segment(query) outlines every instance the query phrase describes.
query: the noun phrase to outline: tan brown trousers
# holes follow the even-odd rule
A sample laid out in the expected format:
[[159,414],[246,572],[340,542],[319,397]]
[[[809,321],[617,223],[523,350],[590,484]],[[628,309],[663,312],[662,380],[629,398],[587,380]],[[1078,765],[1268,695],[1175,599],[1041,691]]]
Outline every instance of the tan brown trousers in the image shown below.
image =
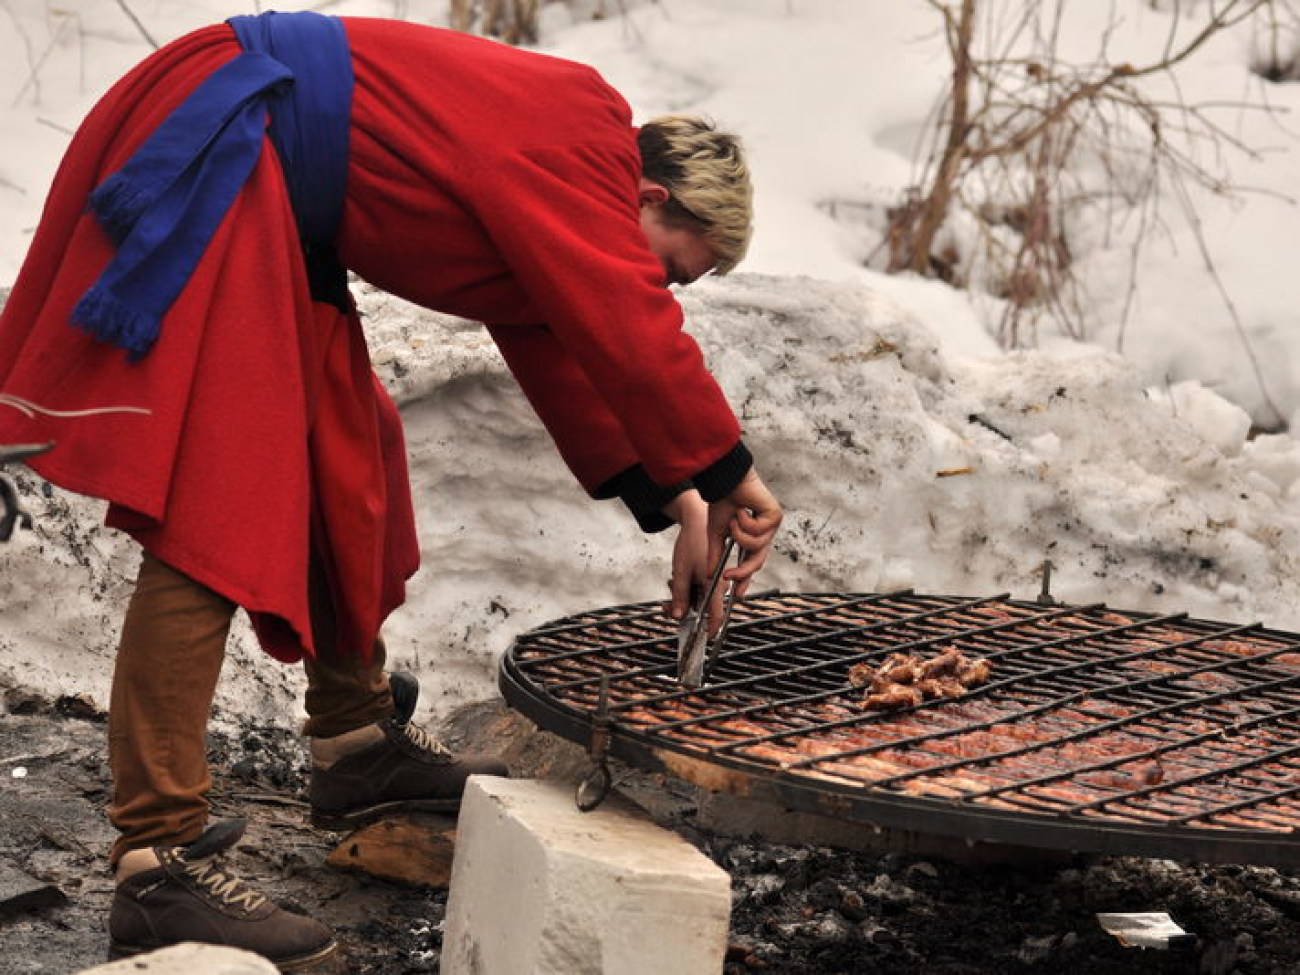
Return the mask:
[[[206,826],[211,779],[206,756],[206,730],[236,604],[145,553],[123,625],[112,684],[109,717],[109,761],[115,783],[108,817],[120,834],[110,854],[114,865],[126,851],[158,845],[179,845],[195,840]],[[315,737],[331,737],[359,728],[392,714],[392,700],[384,670],[384,646],[378,639],[369,661],[336,646],[333,612],[322,573],[314,566],[311,575],[311,611],[316,658],[304,658],[307,686],[304,704],[308,717],[303,733]]]

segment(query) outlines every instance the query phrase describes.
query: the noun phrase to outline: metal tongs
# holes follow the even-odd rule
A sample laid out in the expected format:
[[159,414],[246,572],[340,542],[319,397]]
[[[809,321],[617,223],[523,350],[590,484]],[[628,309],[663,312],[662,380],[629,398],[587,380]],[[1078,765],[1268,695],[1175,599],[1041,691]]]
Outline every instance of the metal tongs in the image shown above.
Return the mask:
[[734,540],[729,537],[725,540],[722,553],[708,585],[701,590],[697,585],[692,587],[692,603],[679,625],[678,636],[678,680],[684,687],[697,688],[707,682],[710,673],[724,643],[735,598],[735,584],[729,581],[724,595],[721,624],[716,635],[709,639],[709,609],[735,545]]

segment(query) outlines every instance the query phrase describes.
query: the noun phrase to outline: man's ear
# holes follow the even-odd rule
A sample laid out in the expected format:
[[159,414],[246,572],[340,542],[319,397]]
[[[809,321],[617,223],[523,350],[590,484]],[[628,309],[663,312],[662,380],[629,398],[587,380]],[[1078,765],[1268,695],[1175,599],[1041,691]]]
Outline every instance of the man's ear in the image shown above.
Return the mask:
[[670,195],[668,190],[662,185],[641,176],[639,187],[639,202],[641,206],[652,205],[661,205],[667,202]]

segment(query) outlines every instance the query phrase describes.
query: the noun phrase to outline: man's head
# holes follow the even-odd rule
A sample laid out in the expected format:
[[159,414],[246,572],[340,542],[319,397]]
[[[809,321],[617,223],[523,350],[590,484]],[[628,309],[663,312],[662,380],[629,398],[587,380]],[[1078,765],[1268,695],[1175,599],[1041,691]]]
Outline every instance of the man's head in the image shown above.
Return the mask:
[[[664,261],[670,282],[685,283],[710,270],[720,275],[728,273],[744,258],[752,233],[752,193],[749,172],[738,138],[718,131],[711,123],[697,117],[673,115],[655,118],[639,128],[638,138],[643,178],[641,183],[642,223],[652,250]],[[669,263],[682,265],[674,270]]]

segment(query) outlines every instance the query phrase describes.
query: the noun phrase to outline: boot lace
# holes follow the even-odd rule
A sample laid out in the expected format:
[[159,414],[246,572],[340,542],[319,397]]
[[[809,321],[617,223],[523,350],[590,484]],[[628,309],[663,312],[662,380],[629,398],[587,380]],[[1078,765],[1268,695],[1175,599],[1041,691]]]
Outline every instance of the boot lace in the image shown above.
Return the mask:
[[439,740],[420,726],[408,722],[397,727],[411,744],[418,750],[429,753],[437,759],[443,761],[448,761],[454,759],[453,753]]
[[186,864],[183,869],[184,873],[193,879],[196,885],[207,890],[210,894],[224,905],[249,912],[254,911],[266,902],[266,896],[255,890],[239,877],[224,870],[212,859],[205,859]]

